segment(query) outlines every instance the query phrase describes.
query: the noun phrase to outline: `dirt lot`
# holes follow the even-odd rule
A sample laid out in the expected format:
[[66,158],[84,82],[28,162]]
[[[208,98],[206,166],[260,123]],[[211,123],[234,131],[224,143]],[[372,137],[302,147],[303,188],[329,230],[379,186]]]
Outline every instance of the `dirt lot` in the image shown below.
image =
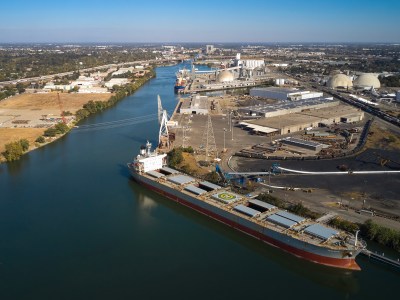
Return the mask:
[[5,144],[25,138],[30,142],[30,146],[34,144],[34,142],[38,136],[42,135],[45,129],[43,128],[0,128],[0,153],[4,151],[5,150],[4,146]]
[[[56,109],[59,110],[59,105],[57,97],[57,93],[38,93],[34,94],[24,94],[9,98],[0,102],[0,109],[14,109],[47,110],[45,109],[52,110]],[[60,99],[62,103],[64,111],[69,111],[73,113],[82,107],[86,103],[91,100],[96,101],[105,101],[110,98],[111,94],[76,94],[60,93]]]
[[[60,108],[57,97],[57,93],[48,93],[38,94],[24,94],[15,96],[5,100],[0,101],[0,153],[5,150],[5,144],[22,139],[28,139],[32,148],[37,137],[43,134],[47,128],[57,123],[60,116]],[[105,101],[109,99],[110,94],[76,94],[60,93],[60,99],[62,103],[64,111],[68,111],[74,113],[90,100],[97,101]],[[0,155],[0,162],[4,157]]]
[[370,131],[370,135],[368,137],[367,142],[366,144],[367,148],[375,148],[389,150],[399,150],[400,148],[400,138],[395,134],[391,132],[385,127],[381,125],[374,123],[371,127]]

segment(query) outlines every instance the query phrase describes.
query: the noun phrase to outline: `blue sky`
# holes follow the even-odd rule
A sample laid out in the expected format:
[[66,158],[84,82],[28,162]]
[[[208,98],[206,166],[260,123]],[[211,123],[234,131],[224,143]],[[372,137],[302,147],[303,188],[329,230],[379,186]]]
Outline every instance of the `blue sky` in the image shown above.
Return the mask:
[[17,42],[400,42],[400,0],[361,1],[357,0],[319,0],[299,1],[287,0],[283,1],[275,0],[213,1],[205,0],[194,1],[190,0],[173,1],[147,0],[138,1],[134,0],[85,0],[75,1],[15,0],[3,2],[0,7],[0,43]]

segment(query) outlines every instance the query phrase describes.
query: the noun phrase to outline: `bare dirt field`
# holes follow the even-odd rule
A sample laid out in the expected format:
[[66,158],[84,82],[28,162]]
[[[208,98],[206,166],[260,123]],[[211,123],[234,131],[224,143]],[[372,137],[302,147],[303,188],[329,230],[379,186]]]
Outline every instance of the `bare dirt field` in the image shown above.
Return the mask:
[[[32,148],[36,139],[43,134],[46,129],[57,123],[60,116],[60,108],[58,100],[57,93],[38,93],[36,94],[24,94],[15,96],[5,100],[0,101],[0,153],[5,150],[5,144],[22,139],[28,139]],[[112,94],[76,94],[60,93],[60,101],[62,102],[63,110],[73,113],[82,108],[83,105],[91,100],[96,101],[107,101]],[[0,155],[0,161],[4,158]]]
[[25,138],[26,139],[30,142],[30,145],[33,145],[36,138],[43,134],[45,130],[45,128],[0,128],[0,152],[3,152],[5,149],[5,144]]
[[[23,94],[4,100],[0,102],[0,109],[20,109],[43,110],[52,110],[56,109],[59,110],[59,104],[58,100],[57,93],[37,93],[35,94]],[[80,109],[83,105],[91,100],[96,101],[105,101],[110,98],[111,94],[88,94],[60,93],[60,99],[62,103],[64,111],[69,111],[73,113]]]

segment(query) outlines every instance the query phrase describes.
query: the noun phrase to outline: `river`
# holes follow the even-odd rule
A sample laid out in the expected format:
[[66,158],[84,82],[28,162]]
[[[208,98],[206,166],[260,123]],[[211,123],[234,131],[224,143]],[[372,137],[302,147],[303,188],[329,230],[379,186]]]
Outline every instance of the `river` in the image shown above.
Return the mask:
[[[57,141],[23,156],[20,161],[0,165],[0,299],[235,299],[378,299],[394,296],[398,291],[399,273],[383,266],[369,262],[366,258],[359,256],[357,260],[363,270],[359,272],[343,271],[317,265],[301,260],[258,241],[143,188],[131,180],[126,164],[137,152],[139,147],[147,138],[155,144],[158,134],[158,125],[154,119],[128,126],[101,126],[94,130],[75,130]],[[81,127],[93,124],[118,124],[119,121],[157,113],[157,93],[161,96],[165,108],[171,113],[176,104],[176,97],[173,92],[174,74],[181,65],[157,68],[157,76],[132,95],[121,101],[114,107],[81,122]]]

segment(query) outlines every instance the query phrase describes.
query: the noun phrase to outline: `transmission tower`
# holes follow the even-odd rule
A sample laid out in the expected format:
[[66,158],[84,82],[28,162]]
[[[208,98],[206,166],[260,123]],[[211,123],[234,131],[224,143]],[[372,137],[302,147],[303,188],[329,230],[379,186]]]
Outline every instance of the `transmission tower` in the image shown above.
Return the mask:
[[213,154],[216,158],[218,155],[213,129],[211,118],[211,115],[208,115],[208,117],[203,137],[202,142],[203,147],[204,145],[205,151],[206,161],[208,160],[208,156]]

